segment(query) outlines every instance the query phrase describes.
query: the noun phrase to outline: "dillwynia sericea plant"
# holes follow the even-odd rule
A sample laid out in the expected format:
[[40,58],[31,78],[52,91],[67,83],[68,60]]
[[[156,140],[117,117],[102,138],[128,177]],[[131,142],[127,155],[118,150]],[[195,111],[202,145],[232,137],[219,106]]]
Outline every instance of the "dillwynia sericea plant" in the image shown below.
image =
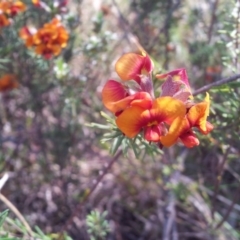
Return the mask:
[[[141,134],[146,141],[156,143],[160,148],[172,146],[180,141],[189,148],[199,145],[199,141],[194,132],[194,129],[198,129],[201,133],[206,135],[213,129],[213,125],[206,120],[209,114],[210,101],[208,92],[203,102],[197,103],[194,102],[186,71],[184,68],[174,70],[164,74],[155,75],[157,79],[165,80],[161,86],[161,92],[160,96],[155,96],[153,87],[152,76],[154,65],[149,56],[144,51],[142,54],[128,53],[119,58],[115,65],[115,69],[122,82],[112,80],[108,80],[102,91],[102,98],[104,106],[115,115],[115,123],[119,130],[128,138],[134,138]],[[133,81],[135,84],[128,84]]]

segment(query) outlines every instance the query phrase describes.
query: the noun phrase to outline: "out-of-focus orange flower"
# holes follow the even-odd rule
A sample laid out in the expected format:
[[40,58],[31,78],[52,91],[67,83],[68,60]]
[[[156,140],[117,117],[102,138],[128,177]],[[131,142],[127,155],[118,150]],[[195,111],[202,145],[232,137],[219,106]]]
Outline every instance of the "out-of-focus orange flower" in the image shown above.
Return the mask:
[[22,27],[24,28],[21,28],[19,34],[22,39],[25,40],[25,43],[27,47],[29,47],[33,46],[33,33],[32,33],[30,28],[26,27]]
[[206,71],[206,76],[205,76],[207,81],[211,82],[215,80],[220,76],[222,69],[223,68],[219,65],[215,65],[217,66],[208,66],[205,71]]
[[19,13],[25,11],[26,7],[26,5],[20,1],[15,1],[9,0],[3,1],[5,0],[1,0],[0,5],[0,28],[3,27],[8,26],[10,23],[10,18],[16,17],[15,16]]
[[9,9],[7,11],[8,14],[12,17],[16,16],[17,14],[26,10],[26,6],[23,2],[19,1],[13,1],[15,2],[11,2],[10,5]]
[[1,13],[5,13],[8,9],[9,7],[9,3],[6,1],[1,1],[0,4],[0,11]]
[[0,4],[0,11],[3,13],[5,13],[11,17],[13,17],[17,15],[17,14],[26,10],[26,6],[23,2],[19,1],[7,0],[6,1],[2,0]]
[[18,87],[19,85],[16,79],[16,76],[12,74],[7,74],[3,75],[0,79],[0,92],[3,92],[11,90]]
[[10,23],[9,19],[3,14],[0,14],[0,28],[3,27],[8,26]]
[[39,0],[32,0],[32,2],[35,6],[40,7],[42,5],[40,3],[42,2]]
[[31,31],[26,27],[22,28],[20,31],[20,36],[25,42],[27,47],[34,47],[37,54],[41,55],[47,59],[51,58],[52,56],[56,56],[60,54],[61,50],[67,46],[67,42],[69,37],[68,33],[64,27],[59,20],[55,18],[49,23],[44,24],[44,26],[38,30],[35,34],[31,34]]

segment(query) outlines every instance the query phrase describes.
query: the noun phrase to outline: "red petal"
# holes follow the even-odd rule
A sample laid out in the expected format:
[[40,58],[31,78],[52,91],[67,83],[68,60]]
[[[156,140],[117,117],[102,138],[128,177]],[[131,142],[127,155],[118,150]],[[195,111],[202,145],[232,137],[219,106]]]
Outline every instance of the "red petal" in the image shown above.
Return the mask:
[[113,80],[109,80],[105,85],[103,88],[102,93],[102,98],[104,106],[109,110],[115,113],[116,112],[120,110],[113,104],[116,102],[126,97],[127,93],[125,88],[122,84],[118,82]]
[[144,137],[147,141],[154,142],[159,142],[160,138],[161,134],[162,136],[161,126],[159,125],[151,125],[153,126],[146,127],[144,130]]
[[180,138],[183,143],[186,147],[191,148],[199,145],[199,141],[195,135],[190,128],[189,131],[186,132],[181,135]]

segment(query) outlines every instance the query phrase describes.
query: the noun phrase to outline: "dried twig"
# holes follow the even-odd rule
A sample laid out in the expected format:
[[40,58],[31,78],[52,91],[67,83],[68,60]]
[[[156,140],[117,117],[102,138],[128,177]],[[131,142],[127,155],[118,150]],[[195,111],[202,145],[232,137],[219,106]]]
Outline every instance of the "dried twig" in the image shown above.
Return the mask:
[[213,5],[211,20],[208,32],[208,43],[212,42],[211,41],[213,29],[214,24],[216,20],[216,12],[219,1],[220,0],[215,0],[215,1]]
[[193,93],[193,96],[195,96],[199,94],[207,91],[214,87],[226,84],[237,80],[240,79],[240,74],[237,74],[230,77],[226,78],[225,78],[221,80],[215,82],[207,85],[201,88],[200,88]]
[[122,151],[118,151],[116,154],[108,164],[102,172],[102,174],[100,175],[95,183],[90,190],[85,196],[83,200],[78,204],[70,217],[66,222],[63,228],[62,229],[61,234],[63,237],[63,234],[67,229],[73,221],[74,218],[78,215],[79,215],[84,205],[88,200],[91,195],[100,183],[101,182],[103,178],[111,168],[112,166],[118,159],[120,157],[122,153]]
[[[197,183],[197,182],[190,178],[186,176],[182,175],[180,175],[179,181],[188,186],[191,184],[197,184],[199,189],[204,192],[206,192],[210,197],[214,196],[214,192],[210,190],[202,185]],[[221,195],[217,195],[216,198],[222,203],[228,206],[231,206],[232,202],[227,198]],[[233,207],[234,210],[239,212],[240,214],[240,205],[236,204]]]
[[17,217],[22,223],[25,227],[30,236],[33,237],[33,233],[31,228],[25,219],[15,206],[3,195],[0,192],[0,200],[5,203],[5,204]]
[[137,37],[131,32],[131,28],[129,23],[122,13],[116,1],[114,0],[112,0],[112,3],[113,5],[116,9],[117,10],[119,19],[121,23],[122,27],[124,31],[124,35],[129,43],[129,44],[133,43],[137,47],[139,51],[145,51],[143,47],[140,43]]
[[[179,169],[178,171],[174,169],[172,173],[168,176],[163,177],[165,190],[164,193],[165,197],[166,195],[165,204],[163,210],[164,217],[163,222],[163,240],[178,240],[178,234],[176,220],[176,216],[175,201],[176,203],[175,195],[172,188],[167,186],[169,183],[176,184],[180,175]],[[172,165],[172,155],[174,154],[170,154],[169,150],[165,150],[165,160],[168,164]]]
[[224,223],[228,218],[230,214],[233,209],[234,205],[235,205],[240,193],[240,184],[234,196],[234,198],[231,204],[227,210],[226,214],[225,214],[220,222],[216,225],[215,230],[219,229]]
[[175,196],[172,190],[170,189],[169,189],[165,191],[165,193],[167,196],[166,203],[164,207],[164,216],[163,233],[163,240],[178,240],[178,236],[176,220],[175,198]]
[[224,168],[224,166],[228,158],[228,157],[230,150],[230,146],[229,146],[226,151],[223,157],[223,159],[221,163],[218,168],[218,175],[215,182],[214,190],[214,194],[212,202],[212,217],[214,220],[214,216],[216,205],[217,196],[219,192],[219,188],[221,181],[222,178],[221,178]]

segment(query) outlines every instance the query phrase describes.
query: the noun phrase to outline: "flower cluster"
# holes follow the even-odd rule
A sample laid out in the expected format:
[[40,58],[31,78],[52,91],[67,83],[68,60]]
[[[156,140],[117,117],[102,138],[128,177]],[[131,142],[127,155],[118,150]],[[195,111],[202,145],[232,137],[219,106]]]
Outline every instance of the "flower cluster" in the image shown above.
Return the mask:
[[8,26],[10,23],[10,19],[16,16],[17,14],[26,10],[26,6],[23,2],[19,1],[7,0],[1,0],[0,3],[0,28],[3,27]]
[[[165,80],[161,87],[161,95],[155,99],[152,78],[152,72],[154,67],[153,63],[147,54],[143,52],[142,55],[130,53],[124,55],[116,62],[115,69],[123,83],[113,80],[108,80],[102,91],[102,97],[104,106],[116,115],[116,124],[126,137],[132,138],[143,132],[144,137],[147,141],[157,143],[161,146],[169,147],[173,145],[179,140],[186,146],[190,148],[199,145],[199,141],[193,131],[193,128],[197,128],[202,134],[208,134],[213,128],[212,124],[206,121],[209,114],[210,101],[208,92],[203,102],[198,103],[194,103],[188,80],[188,77],[185,69],[177,69],[165,74],[160,74],[155,77]],[[132,82],[131,87],[126,84]]]
[[0,79],[0,92],[5,92],[13,89],[18,87],[18,83],[16,79],[16,76],[12,74],[7,74],[3,75]]
[[20,31],[20,37],[24,40],[27,47],[33,47],[36,53],[43,56],[44,58],[49,59],[53,56],[56,56],[60,54],[61,50],[67,46],[69,35],[66,29],[65,28],[57,18],[54,18],[51,22],[47,23],[41,28],[37,30],[32,28],[26,27],[22,28]]

